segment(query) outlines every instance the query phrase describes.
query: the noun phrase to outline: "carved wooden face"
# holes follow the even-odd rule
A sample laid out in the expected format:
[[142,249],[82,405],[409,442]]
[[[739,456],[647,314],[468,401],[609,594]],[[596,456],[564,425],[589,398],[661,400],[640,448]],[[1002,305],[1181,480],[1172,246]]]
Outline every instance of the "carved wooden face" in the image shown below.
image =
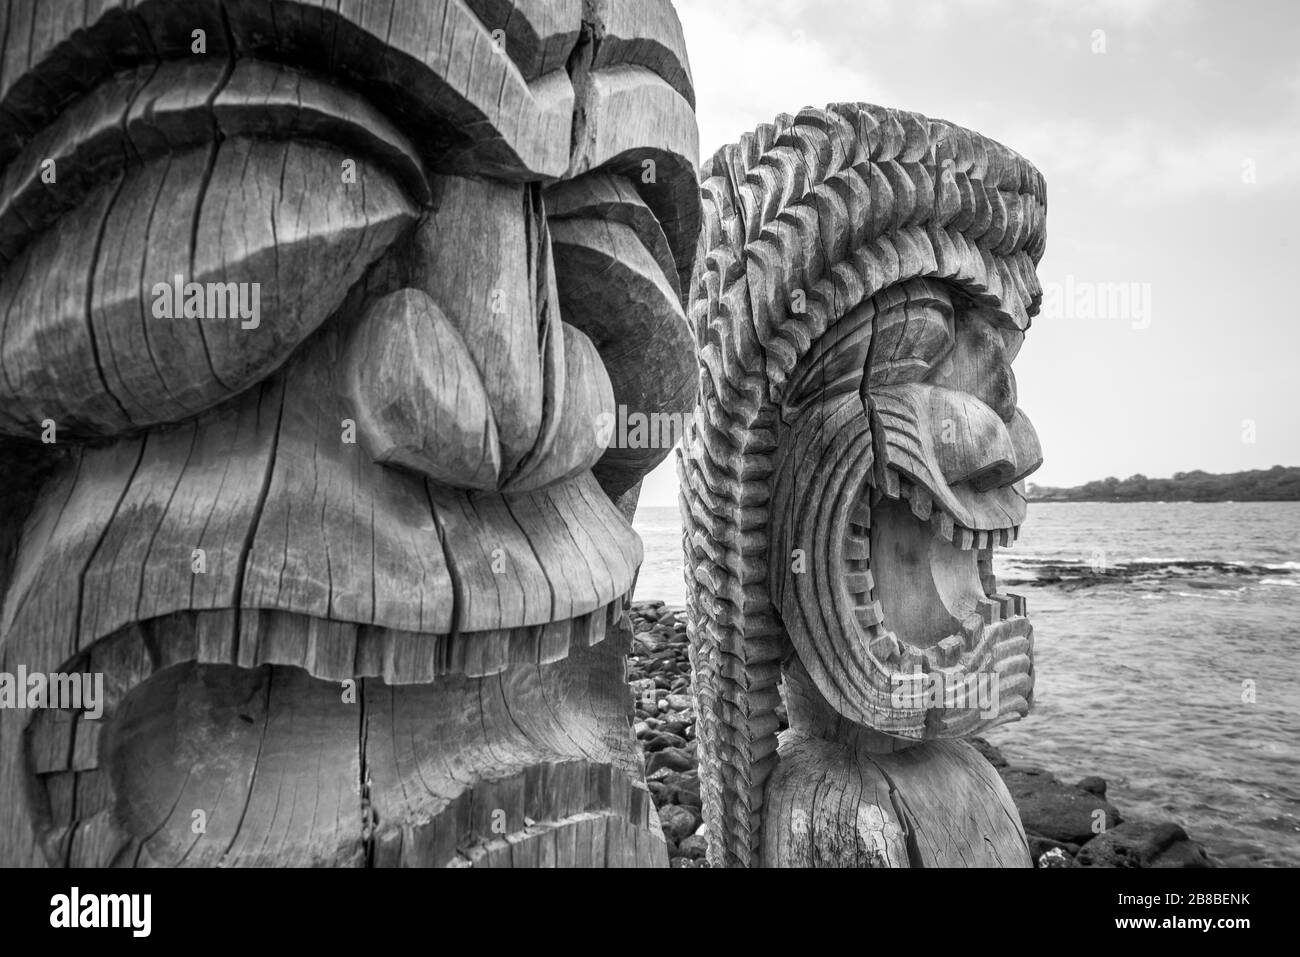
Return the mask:
[[[251,671],[263,665],[292,666],[323,682],[379,677],[394,685],[500,674],[513,664],[549,664],[601,639],[632,585],[642,548],[616,503],[670,448],[626,447],[608,422],[690,409],[695,377],[679,284],[691,267],[699,221],[693,94],[676,17],[640,17],[634,3],[605,5],[598,45],[580,0],[541,5],[478,3],[196,3],[100,4],[89,24],[52,4],[10,3],[0,94],[0,433],[29,440],[53,430],[43,481],[0,545],[17,547],[12,569],[0,564],[4,656],[35,671],[105,670],[112,694],[108,709],[135,716],[105,736],[120,822],[136,837],[153,831],[183,790],[213,784],[165,777],[176,793],[134,776],[169,727],[238,729]],[[166,863],[189,845],[183,821],[151,851]],[[213,667],[181,682],[158,672],[190,664]],[[356,749],[355,726],[320,746]]]
[[[1025,712],[1032,692],[1031,634],[1023,598],[999,594],[992,569],[992,549],[1012,543],[1025,516],[1024,478],[1040,466],[1042,457],[1035,430],[1019,407],[1012,363],[1025,334],[1010,315],[946,283],[919,277],[892,286],[843,316],[797,365],[785,405],[787,471],[778,472],[776,507],[789,509],[787,523],[808,533],[801,508],[826,517],[818,530],[832,541],[822,561],[808,563],[807,573],[845,614],[826,616],[867,652],[859,660],[876,673],[862,678],[876,694],[860,711],[876,729],[916,737],[959,733]],[[777,583],[778,600],[797,601],[797,575],[793,570]],[[814,457],[825,460],[799,474],[793,464]],[[783,553],[792,536],[782,533],[772,551]],[[790,629],[796,646],[805,640],[799,627]]]

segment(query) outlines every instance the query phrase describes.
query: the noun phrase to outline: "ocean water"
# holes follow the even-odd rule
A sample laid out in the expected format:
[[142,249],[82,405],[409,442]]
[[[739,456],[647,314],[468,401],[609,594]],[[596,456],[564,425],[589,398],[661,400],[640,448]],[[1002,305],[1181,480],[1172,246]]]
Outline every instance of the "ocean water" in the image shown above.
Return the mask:
[[[1032,505],[1019,542],[994,554],[999,589],[1025,595],[1035,632],[1037,678],[1034,709],[1028,718],[988,734],[1013,763],[1042,765],[1068,782],[1093,773],[1108,780],[1110,800],[1128,817],[1179,821],[1224,864],[1300,867],[1300,502],[1279,503],[1048,503]],[[643,507],[635,515],[646,553],[635,596],[684,602],[680,520],[675,508]]]

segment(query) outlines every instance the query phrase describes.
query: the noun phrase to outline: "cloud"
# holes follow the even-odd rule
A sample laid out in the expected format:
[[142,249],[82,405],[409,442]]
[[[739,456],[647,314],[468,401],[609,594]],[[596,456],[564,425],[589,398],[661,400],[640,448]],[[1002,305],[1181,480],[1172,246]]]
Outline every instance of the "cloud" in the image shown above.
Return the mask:
[[[1128,204],[1154,204],[1196,196],[1239,195],[1247,186],[1261,191],[1300,184],[1300,130],[1277,127],[1272,129],[1224,127],[1200,131],[1194,138],[1185,131],[1156,130],[1150,122],[1133,120],[1111,125],[1093,120],[1049,118],[1039,123],[1026,124],[1009,132],[1007,141],[1043,171],[1051,187],[1087,190],[1087,194],[1108,196]],[[1246,172],[1253,172],[1254,182],[1247,181]]]
[[697,116],[700,128],[702,156],[710,156],[716,149],[783,112],[794,113],[806,106],[822,107],[831,102],[860,100],[890,105],[898,100],[892,90],[860,64],[836,55],[823,43],[807,3],[782,4],[780,16],[755,18],[752,4],[726,1],[719,3],[680,2],[679,10],[688,45],[697,93]]

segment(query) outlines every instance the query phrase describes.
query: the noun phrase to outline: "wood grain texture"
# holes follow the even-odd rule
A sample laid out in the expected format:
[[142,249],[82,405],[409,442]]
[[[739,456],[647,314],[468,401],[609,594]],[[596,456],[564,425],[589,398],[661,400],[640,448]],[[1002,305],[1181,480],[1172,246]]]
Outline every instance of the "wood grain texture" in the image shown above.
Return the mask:
[[358,419],[358,429],[376,461],[410,469],[448,486],[472,489],[495,489],[501,480],[502,454],[494,411],[482,377],[462,337],[434,300],[418,290],[404,289],[377,302],[364,318],[348,351],[348,388]]
[[31,724],[26,759],[35,777],[28,796],[45,856],[75,866],[666,866],[666,847],[641,772],[641,758],[630,735],[612,738],[604,728],[629,720],[630,701],[622,675],[626,643],[575,650],[572,664],[513,666],[498,675],[400,687],[375,680],[358,681],[354,699],[346,700],[338,684],[311,679],[298,668],[185,664],[151,672],[148,644],[135,632],[98,647],[96,663],[127,683],[113,691],[103,723],[87,722],[60,711],[42,712]]
[[694,86],[681,25],[676,12],[669,0],[597,0],[593,3],[599,46],[594,53],[592,65],[594,69],[606,69],[622,64],[634,64],[644,66],[659,76],[694,109],[696,105]]
[[567,175],[568,179],[595,170],[625,175],[654,212],[666,234],[677,265],[681,287],[686,289],[699,229],[699,198],[694,179],[698,164],[698,134],[692,106],[655,73],[643,66],[626,64],[580,74],[577,95],[580,106],[575,118],[574,151]]
[[[614,428],[610,447],[594,470],[608,494],[618,496],[668,455],[678,438],[672,427],[689,410],[694,386],[689,357],[689,333],[674,289],[633,228],[617,222],[583,218],[555,220],[551,230],[558,275],[558,299],[565,322],[581,331],[592,341],[608,373],[620,423],[641,415],[651,426],[644,439],[635,439]],[[635,349],[633,343],[656,342],[654,351]],[[670,437],[664,441],[665,422]]]
[[503,35],[505,50],[524,78],[530,82],[547,73],[564,69],[568,58],[577,42],[582,26],[583,0],[466,0],[466,4],[492,35]]
[[946,741],[892,754],[868,754],[844,744],[787,732],[782,735],[781,762],[769,788],[770,825],[764,833],[763,860],[764,866],[823,868],[951,868],[1032,867],[1032,861],[1015,806],[1001,779],[973,747],[961,741]]
[[[111,435],[200,413],[263,378],[339,305],[348,289],[414,218],[411,203],[376,169],[366,191],[340,182],[340,155],[317,147],[229,140],[218,150],[202,149],[151,162],[103,185],[27,248],[0,278],[0,284],[13,285],[0,356],[5,369],[6,430],[25,435],[43,418],[53,418],[69,437]],[[160,304],[171,314],[191,281],[202,286],[193,315],[159,315]],[[260,310],[251,320],[232,308],[231,290],[242,305]]]
[[54,5],[15,0],[0,7],[0,290],[0,595],[0,668],[104,674],[104,719],[55,708],[0,719],[0,864],[86,866],[665,866],[667,857],[634,737],[623,663],[631,639],[625,612],[643,553],[630,523],[641,478],[669,449],[603,468],[619,398],[647,417],[685,412],[693,384],[680,295],[694,258],[699,221],[693,94],[679,26],[669,6],[574,0],[74,0]]
[[[573,93],[556,45],[546,56],[548,71],[528,80],[493,40],[490,31],[461,0],[395,0],[383,3],[276,0],[271,3],[236,0],[222,4],[201,0],[61,4],[58,12],[33,0],[14,0],[11,18],[27,32],[9,30],[5,54],[6,69],[0,76],[0,163],[6,163],[31,132],[47,124],[63,107],[117,69],[191,55],[193,29],[206,30],[209,56],[278,59],[317,70],[352,84],[407,122],[425,156],[441,156],[440,170],[478,170],[521,179],[559,176],[567,165]],[[579,24],[571,21],[560,36],[571,36]]]

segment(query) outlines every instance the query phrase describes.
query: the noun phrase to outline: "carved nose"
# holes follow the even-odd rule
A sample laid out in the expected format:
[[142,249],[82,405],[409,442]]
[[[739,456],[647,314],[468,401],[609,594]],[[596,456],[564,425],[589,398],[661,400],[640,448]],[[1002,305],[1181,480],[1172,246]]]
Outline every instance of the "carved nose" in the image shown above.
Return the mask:
[[1003,336],[986,310],[972,310],[961,315],[956,322],[954,349],[939,364],[930,380],[933,384],[961,391],[973,396],[988,405],[1004,423],[1010,424],[1016,415],[1017,393],[1016,382]]

